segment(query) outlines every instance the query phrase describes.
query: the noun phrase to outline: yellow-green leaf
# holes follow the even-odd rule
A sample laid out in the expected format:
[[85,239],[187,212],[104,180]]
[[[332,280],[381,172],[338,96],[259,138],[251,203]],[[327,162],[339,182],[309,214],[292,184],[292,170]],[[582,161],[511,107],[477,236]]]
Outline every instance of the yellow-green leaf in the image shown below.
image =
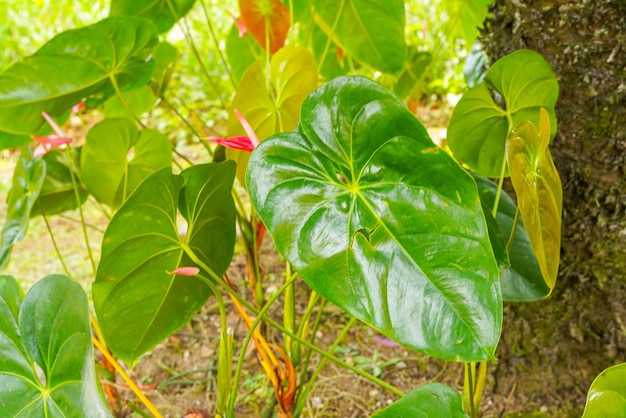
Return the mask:
[[[282,132],[293,131],[298,124],[302,102],[317,86],[317,73],[314,60],[309,50],[299,47],[286,47],[281,49],[273,56],[270,64],[269,85],[268,85],[262,63],[258,61],[251,65],[243,75],[233,102],[232,108],[240,111],[249,123],[261,141],[274,134]],[[243,182],[249,156],[249,152],[227,149],[227,158],[237,162],[237,176]],[[231,111],[228,122],[228,136],[247,135],[237,118]]]
[[509,136],[507,142],[507,156],[511,179],[517,196],[519,209],[532,247],[538,261],[543,277],[550,290],[554,287],[558,271],[560,252],[561,230],[562,192],[560,179],[549,150],[550,134],[550,118],[548,112],[541,107],[540,114],[539,132],[531,122],[522,122]]

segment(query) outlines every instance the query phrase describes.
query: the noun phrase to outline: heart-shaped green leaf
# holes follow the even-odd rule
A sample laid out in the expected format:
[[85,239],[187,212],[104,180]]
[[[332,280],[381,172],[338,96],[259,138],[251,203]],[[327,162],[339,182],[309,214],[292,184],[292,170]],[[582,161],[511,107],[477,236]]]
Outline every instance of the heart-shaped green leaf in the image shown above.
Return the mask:
[[626,363],[622,363],[608,368],[595,378],[588,392],[587,401],[582,418],[597,418],[620,417],[626,416]]
[[380,71],[391,73],[401,72],[404,67],[406,55],[405,30],[405,13],[404,0],[313,0],[313,4],[316,14],[316,21],[328,36],[349,55],[366,64]]
[[100,103],[114,92],[114,83],[123,91],[138,87],[148,82],[154,68],[154,62],[147,59],[152,48],[158,41],[152,24],[142,19],[127,17],[116,17],[107,19],[86,27],[61,33],[48,42],[34,54],[17,62],[0,75],[0,131],[14,135],[30,135],[38,131],[45,122],[41,114],[43,110],[53,117],[62,115],[81,100],[91,97],[91,103]]
[[275,135],[260,144],[252,154],[246,181],[252,203],[273,237],[277,248],[314,290],[363,321],[406,346],[440,358],[463,361],[472,361],[493,358],[501,327],[502,306],[498,268],[492,250],[475,182],[454,160],[432,143],[424,127],[393,94],[378,84],[361,77],[339,77],[308,96],[302,107],[301,122],[296,133]]
[[148,84],[135,89],[122,93],[121,95],[125,103],[123,103],[118,96],[113,96],[106,101],[104,105],[104,116],[106,119],[117,118],[125,118],[132,119],[152,110],[157,101],[157,97]]
[[46,167],[44,162],[39,158],[34,158],[31,150],[23,147],[21,155],[15,166],[12,181],[12,186],[8,194],[6,218],[1,234],[0,257],[0,271],[8,265],[10,257],[10,253],[14,244],[23,239],[27,231],[31,213],[41,191],[46,173]]
[[132,0],[111,0],[110,16],[134,16],[150,20],[156,27],[159,33],[166,32],[182,17],[191,9],[196,0],[144,0],[140,1]]
[[[262,65],[259,61],[250,66],[242,78],[233,101],[232,108],[240,111],[244,116],[260,140],[264,139],[276,133],[294,130],[298,124],[300,108],[307,95],[317,87],[317,74],[313,57],[308,50],[298,47],[284,47],[271,58],[269,79],[271,91],[269,91]],[[227,148],[226,154],[228,158],[237,162],[238,178],[243,182],[248,159],[249,153]],[[234,113],[230,113],[228,123],[228,136],[247,135]]]
[[[554,72],[548,63],[538,53],[528,50],[519,50],[498,60],[488,71],[484,82],[466,91],[454,110],[448,128],[448,143],[456,158],[465,163],[475,171],[487,177],[500,178],[505,157],[505,145],[508,133],[522,121],[529,120],[538,125],[539,108],[544,107],[549,111],[551,122],[551,132],[556,133],[556,121],[554,109],[559,93],[559,86]],[[503,101],[502,108],[492,98],[492,90],[498,94]]]
[[[511,266],[502,272],[502,293],[504,301],[529,301],[542,299],[549,295],[550,291],[544,280],[536,257],[531,246],[523,221],[519,217],[509,256]],[[511,198],[505,191],[501,191],[500,199],[496,217],[497,227],[507,243],[510,238],[515,219],[517,207]],[[498,185],[492,181],[474,173],[473,175],[476,181],[481,199],[487,212],[493,208]]]
[[31,217],[38,215],[53,215],[76,209],[78,204],[74,186],[75,184],[78,190],[78,197],[80,204],[84,203],[89,194],[81,182],[80,177],[76,171],[80,166],[80,156],[82,147],[71,148],[71,157],[73,161],[69,160],[66,150],[54,150],[47,153],[43,156],[43,160],[46,166],[46,172],[41,190],[31,212]]
[[[168,273],[180,267],[208,267],[218,276],[224,273],[232,257],[235,238],[235,211],[231,193],[235,170],[233,162],[196,165],[185,170],[179,175],[173,175],[170,168],[161,169],[145,179],[114,216],[106,231],[103,241],[101,258],[93,288],[94,304],[107,344],[115,354],[131,365],[138,357],[184,325],[206,301],[210,294],[210,289],[200,279]],[[177,210],[178,206],[187,223],[187,230],[180,232],[177,226]],[[197,265],[188,257],[191,251],[204,265]]]
[[100,395],[95,374],[87,296],[81,286],[62,275],[53,275],[45,278],[34,285],[21,303],[21,293],[15,278],[0,275],[0,374],[0,416],[9,417],[111,417]]
[[412,391],[391,405],[373,415],[373,418],[465,418],[468,417],[463,410],[461,394],[446,385],[436,383],[424,385]]
[[88,132],[81,159],[81,168],[83,180],[89,191],[100,201],[112,207],[119,207],[145,177],[158,170],[165,167],[171,167],[172,161],[171,145],[166,137],[159,132],[151,129],[138,130],[133,122],[125,118],[116,118],[102,120]]
[[544,280],[551,291],[555,284],[558,271],[560,255],[562,199],[562,192],[561,181],[549,151],[550,133],[550,118],[548,112],[541,107],[540,112],[539,132],[531,122],[522,122],[509,136],[507,143],[507,158],[511,175],[511,180],[517,196],[519,209],[534,253],[537,258]]

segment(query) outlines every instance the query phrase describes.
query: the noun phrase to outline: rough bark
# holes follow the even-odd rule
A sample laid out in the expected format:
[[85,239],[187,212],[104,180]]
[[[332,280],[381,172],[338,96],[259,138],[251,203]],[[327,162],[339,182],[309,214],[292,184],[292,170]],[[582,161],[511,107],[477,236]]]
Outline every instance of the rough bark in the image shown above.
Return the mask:
[[491,62],[519,48],[532,49],[542,54],[555,70],[560,83],[561,93],[557,108],[559,131],[551,150],[563,182],[564,202],[560,275],[554,293],[549,300],[531,304],[505,306],[506,315],[494,392],[505,395],[516,382],[518,397],[528,401],[528,410],[542,405],[558,412],[569,405],[580,412],[588,388],[595,375],[607,366],[626,360],[626,30],[626,0],[571,1],[555,0],[507,1],[497,0],[482,40]]

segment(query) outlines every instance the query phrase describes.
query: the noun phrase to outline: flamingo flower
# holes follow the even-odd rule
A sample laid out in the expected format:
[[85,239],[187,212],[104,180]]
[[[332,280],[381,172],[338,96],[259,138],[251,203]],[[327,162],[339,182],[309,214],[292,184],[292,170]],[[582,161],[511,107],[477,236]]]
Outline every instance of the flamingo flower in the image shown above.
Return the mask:
[[39,143],[33,154],[37,157],[40,157],[44,155],[48,152],[63,145],[71,143],[72,139],[66,136],[58,125],[47,113],[42,111],[42,115],[44,118],[53,129],[55,133],[42,137],[34,136],[33,139]]
[[234,112],[248,136],[236,136],[225,138],[211,137],[210,140],[224,146],[229,148],[247,151],[252,151],[260,142],[257,136],[251,126],[240,111],[234,108]]

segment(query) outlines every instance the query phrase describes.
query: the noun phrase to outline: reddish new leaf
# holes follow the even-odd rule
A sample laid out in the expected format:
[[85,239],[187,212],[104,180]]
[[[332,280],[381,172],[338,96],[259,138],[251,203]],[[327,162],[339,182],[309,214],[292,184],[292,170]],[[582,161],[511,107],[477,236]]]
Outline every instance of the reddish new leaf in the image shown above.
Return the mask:
[[242,20],[245,26],[252,36],[256,39],[263,49],[266,49],[266,36],[269,36],[269,45],[270,53],[274,53],[283,46],[290,26],[289,9],[279,0],[239,0],[239,6]]

